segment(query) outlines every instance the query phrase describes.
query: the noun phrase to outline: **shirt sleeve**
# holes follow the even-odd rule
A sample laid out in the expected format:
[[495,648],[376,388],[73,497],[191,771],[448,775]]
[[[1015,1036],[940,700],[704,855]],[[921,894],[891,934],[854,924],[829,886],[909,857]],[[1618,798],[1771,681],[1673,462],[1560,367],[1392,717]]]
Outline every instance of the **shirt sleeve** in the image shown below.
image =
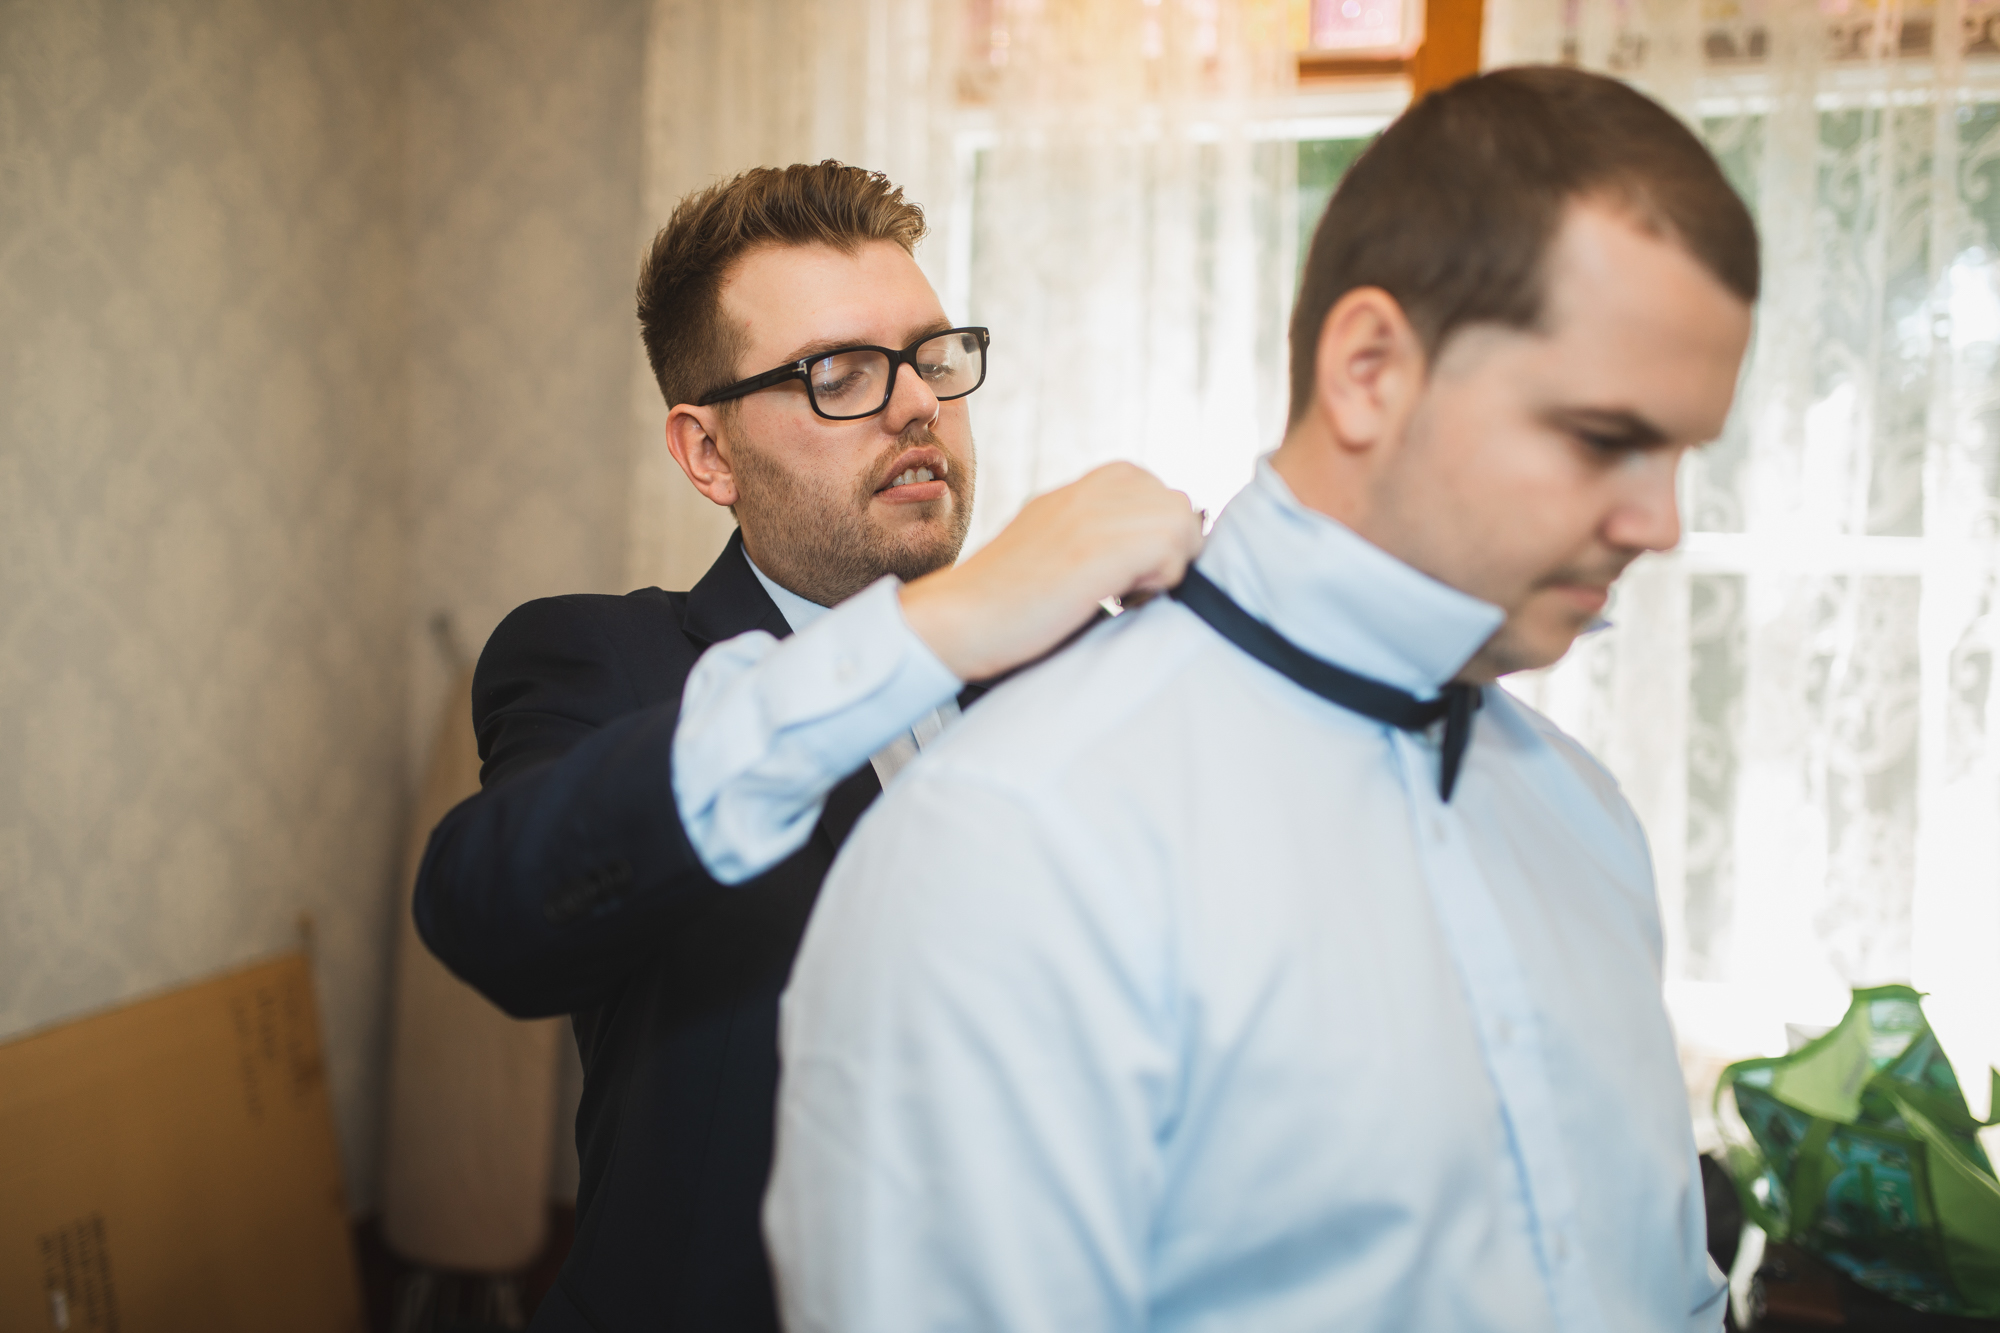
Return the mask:
[[1165,970],[1136,877],[1050,824],[1063,821],[1057,802],[1028,802],[927,762],[856,830],[823,890],[782,1006],[778,1146],[763,1218],[786,1328],[796,1333],[864,1329],[884,1333],[960,1328],[1121,1333],[1146,1327],[1148,1236],[1164,1188],[1163,1140],[1178,1087],[1176,1043],[1164,1030]]
[[806,843],[831,788],[914,722],[958,693],[961,683],[910,628],[901,611],[897,580],[886,576],[782,643],[758,630],[713,645],[689,674],[672,746],[672,790],[688,839],[711,876],[725,884],[741,883],[772,867]]

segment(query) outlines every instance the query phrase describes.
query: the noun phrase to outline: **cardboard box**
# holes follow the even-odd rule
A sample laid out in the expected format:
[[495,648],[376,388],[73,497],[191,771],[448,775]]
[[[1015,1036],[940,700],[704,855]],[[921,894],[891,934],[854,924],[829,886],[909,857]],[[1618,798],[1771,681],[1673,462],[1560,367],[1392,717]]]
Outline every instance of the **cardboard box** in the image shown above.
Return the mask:
[[0,1330],[148,1333],[187,1330],[203,1333],[359,1333],[364,1328],[309,967],[303,953],[291,955],[0,1045]]

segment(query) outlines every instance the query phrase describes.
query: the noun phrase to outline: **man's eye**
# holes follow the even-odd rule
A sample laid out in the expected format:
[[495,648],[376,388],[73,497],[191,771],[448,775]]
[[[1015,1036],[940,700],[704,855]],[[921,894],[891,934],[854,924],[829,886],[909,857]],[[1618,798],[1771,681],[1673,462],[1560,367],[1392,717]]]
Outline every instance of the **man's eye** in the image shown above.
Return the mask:
[[853,390],[858,387],[865,376],[862,371],[849,369],[834,369],[832,371],[816,374],[813,381],[815,392],[819,394],[836,396]]
[[916,362],[916,368],[925,379],[935,381],[949,376],[954,369],[949,362]]
[[1578,432],[1576,437],[1593,451],[1607,455],[1614,455],[1630,452],[1641,446],[1631,436]]

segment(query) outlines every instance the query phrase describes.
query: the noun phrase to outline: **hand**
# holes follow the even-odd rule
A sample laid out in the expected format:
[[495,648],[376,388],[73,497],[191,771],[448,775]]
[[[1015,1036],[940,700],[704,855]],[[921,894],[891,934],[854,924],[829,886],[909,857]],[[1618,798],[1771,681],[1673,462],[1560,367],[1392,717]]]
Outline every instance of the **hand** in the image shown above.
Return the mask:
[[902,609],[911,627],[954,674],[965,680],[985,679],[1046,654],[1088,621],[1104,598],[1154,593],[1176,586],[1203,544],[1201,521],[1186,498],[1134,464],[1114,463],[1097,468],[1076,482],[1035,497],[993,541],[958,565],[918,579],[900,590]]

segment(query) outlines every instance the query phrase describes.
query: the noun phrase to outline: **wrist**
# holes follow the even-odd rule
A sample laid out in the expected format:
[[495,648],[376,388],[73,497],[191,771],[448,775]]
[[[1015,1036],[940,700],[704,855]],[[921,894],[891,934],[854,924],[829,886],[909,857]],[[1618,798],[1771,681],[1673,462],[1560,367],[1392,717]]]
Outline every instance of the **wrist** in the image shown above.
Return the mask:
[[978,659],[969,629],[977,618],[964,603],[957,566],[935,572],[902,586],[897,593],[903,617],[910,630],[952,674],[963,682],[981,678],[985,664]]

